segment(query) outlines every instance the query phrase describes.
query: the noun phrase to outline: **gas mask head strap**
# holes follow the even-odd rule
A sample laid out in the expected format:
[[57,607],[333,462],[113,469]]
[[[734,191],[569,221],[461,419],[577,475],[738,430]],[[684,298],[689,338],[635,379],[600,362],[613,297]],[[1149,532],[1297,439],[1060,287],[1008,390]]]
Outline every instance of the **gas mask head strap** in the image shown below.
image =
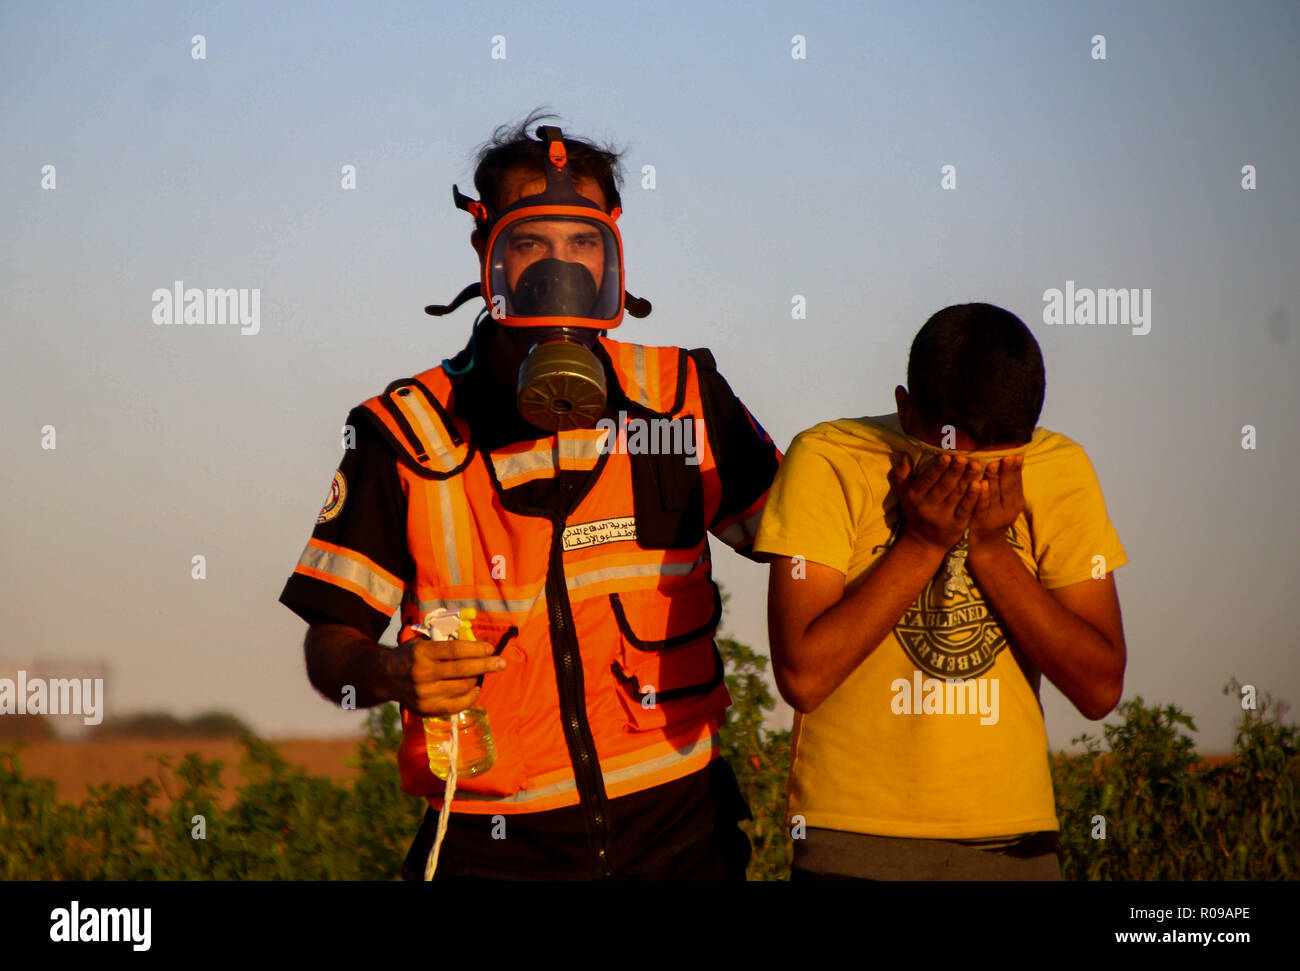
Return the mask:
[[[547,164],[543,165],[546,183],[544,191],[539,194],[525,197],[508,206],[494,217],[493,222],[508,213],[524,208],[547,206],[573,206],[593,209],[605,216],[604,210],[599,204],[578,193],[574,183],[561,130],[554,126],[540,126],[537,131],[539,139],[547,148]],[[621,214],[621,209],[616,208],[607,216],[615,222]]]

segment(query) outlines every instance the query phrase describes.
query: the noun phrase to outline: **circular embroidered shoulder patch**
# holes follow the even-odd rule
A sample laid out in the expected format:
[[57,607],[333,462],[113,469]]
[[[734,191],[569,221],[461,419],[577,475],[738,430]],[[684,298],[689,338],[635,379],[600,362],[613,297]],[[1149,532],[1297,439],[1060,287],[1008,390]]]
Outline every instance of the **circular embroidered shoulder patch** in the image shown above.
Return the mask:
[[317,525],[330,521],[339,515],[346,499],[347,491],[346,481],[341,470],[335,472],[327,499],[317,518]]

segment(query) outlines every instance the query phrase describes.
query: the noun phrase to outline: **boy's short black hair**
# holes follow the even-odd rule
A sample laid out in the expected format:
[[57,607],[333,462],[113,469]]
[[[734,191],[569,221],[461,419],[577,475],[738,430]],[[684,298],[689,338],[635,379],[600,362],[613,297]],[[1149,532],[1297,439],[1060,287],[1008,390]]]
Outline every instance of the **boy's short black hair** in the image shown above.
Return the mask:
[[1029,441],[1037,424],[1045,396],[1045,371],[1039,345],[1025,324],[1011,312],[989,304],[973,303],[947,307],[933,315],[917,334],[911,346],[907,371],[908,396],[921,418],[935,429],[949,423],[973,438],[978,448]]
[[[557,120],[557,116],[540,108],[534,110],[519,123],[499,126],[476,154],[474,183],[480,198],[494,210],[500,211],[500,191],[505,174],[513,169],[521,168],[535,171],[539,175],[544,175],[547,156],[546,146],[536,138],[536,128],[542,123]],[[563,139],[568,159],[567,166],[575,180],[587,178],[599,185],[604,194],[609,211],[621,206],[619,187],[622,183],[621,152],[566,133]]]

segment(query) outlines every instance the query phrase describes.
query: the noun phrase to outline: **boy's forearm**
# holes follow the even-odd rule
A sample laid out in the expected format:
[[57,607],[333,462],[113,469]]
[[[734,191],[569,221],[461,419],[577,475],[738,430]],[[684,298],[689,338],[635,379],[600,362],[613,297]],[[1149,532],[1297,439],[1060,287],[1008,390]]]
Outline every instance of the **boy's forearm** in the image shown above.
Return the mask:
[[1123,676],[1123,654],[1097,629],[1060,604],[1027,569],[1014,549],[1004,541],[979,549],[972,549],[966,563],[980,590],[996,612],[1005,633],[1051,683],[1061,691],[1089,719],[1103,718],[1116,704]]
[[917,541],[905,533],[885,553],[873,569],[835,604],[810,625],[785,665],[787,677],[801,711],[810,712],[835,690],[889,634],[941,566],[947,552]]

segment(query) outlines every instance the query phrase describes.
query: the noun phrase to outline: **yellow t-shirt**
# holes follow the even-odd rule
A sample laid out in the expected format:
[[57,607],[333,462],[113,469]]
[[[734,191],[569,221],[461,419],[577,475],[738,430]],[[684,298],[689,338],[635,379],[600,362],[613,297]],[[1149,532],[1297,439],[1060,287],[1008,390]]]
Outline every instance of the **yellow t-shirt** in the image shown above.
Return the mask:
[[[1037,692],[1040,674],[1021,653],[1011,648],[964,563],[964,538],[887,637],[811,715],[795,715],[788,812],[810,826],[883,836],[940,839],[970,839],[1058,829],[1049,770],[1046,733]],[[824,422],[795,436],[772,486],[754,547],[759,552],[802,557],[845,573],[846,585],[869,570],[898,535],[900,512],[886,476],[902,451],[923,464],[944,451],[903,432],[897,415]],[[952,452],[988,459],[1023,451],[1024,512],[1013,525],[1013,546],[1043,586],[1049,589],[1091,579],[1099,566],[1109,572],[1127,561],[1107,514],[1099,484],[1084,450],[1066,436],[1038,427],[1027,446],[1001,451]]]

